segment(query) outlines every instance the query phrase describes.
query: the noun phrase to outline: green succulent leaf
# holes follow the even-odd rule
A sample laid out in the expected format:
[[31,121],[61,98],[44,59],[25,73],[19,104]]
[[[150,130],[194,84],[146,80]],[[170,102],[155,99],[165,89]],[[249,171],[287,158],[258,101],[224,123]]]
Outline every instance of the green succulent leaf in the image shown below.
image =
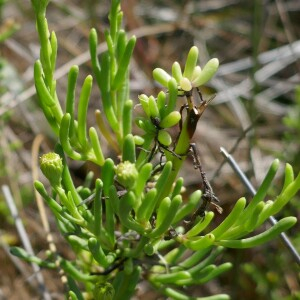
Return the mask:
[[178,83],[180,82],[183,75],[182,76],[182,71],[179,63],[178,62],[174,62],[172,66],[172,75],[175,79],[177,82]]
[[281,232],[285,231],[294,226],[297,221],[298,220],[294,217],[287,217],[285,218],[280,220],[274,225],[267,230],[262,233],[252,237],[244,239],[238,240],[221,240],[216,242],[217,245],[220,245],[229,248],[248,248],[257,246],[267,242],[273,239],[278,236]]
[[168,114],[168,115],[164,117],[160,123],[160,127],[165,128],[167,128],[175,126],[180,121],[181,117],[180,113],[176,111],[174,111]]
[[217,58],[212,58],[214,59],[209,60],[200,73],[193,81],[192,84],[194,87],[198,87],[203,85],[209,81],[216,73],[218,69],[219,65],[219,62]]
[[55,263],[54,262],[50,262],[43,259],[41,259],[36,256],[30,254],[23,249],[19,247],[11,247],[10,249],[10,253],[15,256],[20,258],[28,262],[34,263],[40,266],[41,267],[52,269],[55,269],[56,267]]
[[166,87],[168,87],[168,83],[171,78],[171,77],[167,72],[160,68],[157,68],[153,70],[153,78],[163,86]]

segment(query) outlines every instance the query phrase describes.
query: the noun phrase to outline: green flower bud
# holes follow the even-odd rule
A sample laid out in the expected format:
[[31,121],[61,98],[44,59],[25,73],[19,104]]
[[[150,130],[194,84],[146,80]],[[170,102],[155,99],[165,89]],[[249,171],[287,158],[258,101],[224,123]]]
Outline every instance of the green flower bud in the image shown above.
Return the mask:
[[219,66],[219,62],[217,58],[212,58],[214,59],[209,60],[200,73],[199,76],[192,81],[192,85],[195,87],[198,87],[204,84],[210,80],[215,74],[217,71]]
[[168,82],[171,78],[171,77],[167,72],[160,68],[157,68],[153,70],[153,77],[154,79],[165,87],[168,87]]
[[163,145],[168,147],[172,142],[172,139],[170,135],[167,131],[161,130],[160,130],[158,134],[158,139],[159,143]]
[[94,299],[108,300],[112,300],[114,296],[115,292],[113,286],[108,282],[104,283],[96,283],[93,293],[94,295]]
[[175,79],[177,82],[178,83],[179,83],[182,77],[182,73],[180,65],[178,62],[174,62],[172,66],[172,75]]
[[45,154],[40,158],[40,167],[45,177],[48,179],[52,186],[55,186],[60,185],[61,180],[62,176],[63,168],[62,158],[56,153],[52,152]]
[[128,161],[124,161],[126,162],[122,162],[115,167],[115,171],[117,179],[118,182],[126,188],[130,188],[132,189],[135,185],[139,174],[134,164]]
[[183,91],[190,91],[192,89],[192,85],[189,79],[185,77],[183,77],[180,81],[180,86]]
[[193,74],[194,68],[196,67],[197,63],[199,50],[198,49],[196,46],[193,46],[190,50],[188,54],[186,62],[184,71],[183,76],[189,78],[187,79],[191,79]]
[[177,111],[173,111],[165,117],[163,119],[160,123],[160,127],[165,128],[169,128],[175,125],[180,121],[181,117],[180,113]]

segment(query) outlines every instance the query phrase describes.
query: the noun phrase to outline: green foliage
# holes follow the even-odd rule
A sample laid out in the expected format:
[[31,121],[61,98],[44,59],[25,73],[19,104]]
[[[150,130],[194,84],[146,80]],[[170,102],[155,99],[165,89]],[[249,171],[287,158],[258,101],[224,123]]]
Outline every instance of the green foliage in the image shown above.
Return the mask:
[[[281,274],[285,273],[285,278],[289,277],[296,278],[293,274],[297,274],[298,270],[298,264],[291,263],[291,258],[290,253],[284,250],[281,240],[272,241],[272,247],[281,255],[269,256],[270,252],[268,248],[263,248],[259,249],[259,256],[265,258],[257,264],[256,259],[252,259],[252,263],[244,263],[240,265],[239,282],[237,283],[245,289],[245,281],[249,286],[249,279],[256,285],[255,292],[262,299],[298,299],[300,295],[297,289],[293,290],[282,280]],[[300,160],[299,151],[298,141],[300,137],[300,92],[299,86],[295,88],[294,101],[290,107],[290,111],[283,119],[283,124],[287,127],[283,134],[283,141],[284,149],[279,153],[275,152],[282,160],[287,161],[293,166],[295,173],[299,171]],[[281,216],[295,215],[299,220],[299,193],[297,193],[279,214]],[[298,235],[292,234],[291,240],[295,248],[299,250],[300,241]],[[269,191],[271,195],[275,195],[280,192],[280,187],[273,184]],[[298,230],[299,223],[292,229],[292,233],[296,233]],[[286,268],[287,264],[290,265],[289,269]]]
[[[218,67],[218,60],[214,57],[201,69],[198,65],[198,48],[191,47],[183,72],[176,61],[172,67],[172,75],[161,69],[155,69],[153,73],[155,79],[168,89],[167,93],[161,91],[156,97],[143,95],[138,97],[145,114],[136,118],[136,123],[142,131],[142,136],[132,136],[132,102],[129,98],[129,85],[128,72],[130,59],[136,41],[135,37],[128,38],[121,28],[122,14],[119,0],[112,1],[109,17],[110,27],[105,34],[107,49],[98,59],[97,48],[98,42],[96,29],[90,31],[90,49],[93,72],[100,91],[103,112],[96,111],[97,124],[102,135],[121,157],[120,163],[104,157],[96,128],[86,128],[88,106],[93,80],[91,75],[87,76],[81,90],[76,118],[75,113],[75,91],[79,69],[76,65],[70,69],[65,110],[60,105],[54,77],[57,49],[57,41],[54,31],[50,34],[45,16],[48,1],[33,1],[41,47],[40,59],[36,62],[34,70],[35,84],[41,107],[58,140],[55,152],[41,157],[41,168],[52,186],[52,193],[48,193],[41,182],[36,181],[35,186],[55,216],[59,228],[76,255],[76,260],[70,262],[57,254],[55,259],[52,253],[45,261],[29,255],[22,249],[12,247],[12,254],[47,268],[61,268],[68,278],[69,298],[74,299],[83,299],[82,293],[78,286],[79,281],[84,292],[97,299],[130,299],[134,294],[137,285],[145,271],[150,284],[164,295],[173,299],[229,299],[227,295],[218,295],[202,298],[191,297],[185,294],[180,287],[204,284],[231,268],[230,262],[217,265],[213,262],[225,248],[250,248],[265,243],[292,227],[297,222],[295,217],[285,217],[275,225],[259,234],[254,233],[268,218],[281,210],[300,188],[300,173],[296,178],[290,165],[286,166],[285,181],[281,192],[274,201],[263,202],[279,166],[279,160],[274,161],[256,195],[247,206],[245,198],[239,199],[228,216],[215,229],[210,225],[215,213],[205,211],[206,204],[216,199],[208,182],[203,192],[199,190],[190,195],[188,202],[184,203],[181,194],[183,179],[177,176],[188,154],[197,123],[210,102],[202,99],[199,106],[194,105],[193,92],[212,78]],[[95,179],[95,188],[75,187],[70,175],[65,155],[74,160],[91,161],[101,167],[101,178]],[[177,96],[183,96],[187,103],[182,109],[186,109],[185,119],[176,109]],[[178,124],[178,137],[174,141],[167,130]],[[165,160],[156,167],[154,157],[159,153]],[[136,155],[137,144],[142,146],[142,150]],[[88,200],[93,200],[92,209],[87,206]],[[197,162],[197,153],[193,157]]]
[[295,90],[295,102],[288,116],[283,119],[283,121],[288,130],[285,131],[284,136],[284,140],[286,144],[284,155],[284,159],[286,159],[293,163],[296,166],[298,166],[297,171],[300,171],[299,164],[300,166],[300,156],[298,144],[293,141],[299,141],[300,137],[300,86],[297,86]]

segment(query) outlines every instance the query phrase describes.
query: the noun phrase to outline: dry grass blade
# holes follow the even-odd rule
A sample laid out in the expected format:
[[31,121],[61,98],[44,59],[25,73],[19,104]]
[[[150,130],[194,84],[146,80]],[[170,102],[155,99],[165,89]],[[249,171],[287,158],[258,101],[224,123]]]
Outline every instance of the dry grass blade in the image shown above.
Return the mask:
[[[15,225],[19,234],[20,238],[25,249],[29,254],[34,255],[34,252],[28,235],[22,221],[20,217],[9,188],[6,184],[2,186],[2,190],[5,199],[15,223]],[[38,285],[38,290],[40,290],[43,296],[43,299],[49,300],[52,298],[51,297],[47,290],[45,284],[44,286],[44,281],[42,273],[40,271],[40,267],[33,263],[32,264],[32,268],[33,268]]]

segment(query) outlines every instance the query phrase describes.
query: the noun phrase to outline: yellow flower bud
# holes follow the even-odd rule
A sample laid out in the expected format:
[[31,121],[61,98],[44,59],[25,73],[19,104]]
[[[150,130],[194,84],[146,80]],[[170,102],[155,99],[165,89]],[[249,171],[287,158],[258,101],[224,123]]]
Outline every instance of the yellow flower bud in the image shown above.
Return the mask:
[[124,161],[126,162],[122,162],[115,167],[115,172],[117,181],[126,188],[132,188],[135,186],[137,178],[138,178],[138,172],[134,164],[128,161]]
[[52,186],[55,186],[60,185],[63,170],[63,166],[62,159],[57,153],[51,152],[50,153],[44,154],[40,159],[40,167],[43,173],[47,179],[48,179]]

